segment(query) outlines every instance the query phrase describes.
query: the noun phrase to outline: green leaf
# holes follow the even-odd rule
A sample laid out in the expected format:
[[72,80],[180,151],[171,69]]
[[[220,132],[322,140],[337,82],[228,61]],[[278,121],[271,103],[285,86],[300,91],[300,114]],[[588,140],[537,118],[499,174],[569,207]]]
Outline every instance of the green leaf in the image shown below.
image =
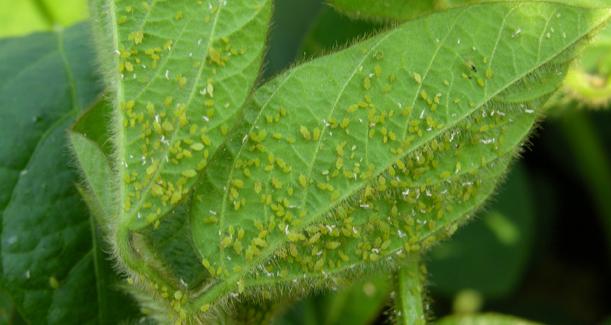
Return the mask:
[[96,280],[96,289],[98,305],[98,324],[115,324],[119,322],[137,318],[140,314],[133,300],[128,296],[127,291],[120,278],[113,268],[111,257],[107,254],[113,249],[105,239],[111,234],[113,221],[111,217],[115,215],[111,209],[114,205],[111,193],[113,192],[112,183],[113,172],[108,158],[111,152],[109,129],[109,118],[112,108],[107,101],[99,99],[96,103],[79,117],[69,132],[69,140],[81,171],[81,179],[85,182],[85,187],[78,187],[80,193],[90,210],[90,228],[93,245],[92,249]]
[[354,18],[374,20],[388,20],[403,21],[412,19],[432,12],[445,7],[445,0],[354,0],[329,0],[330,4],[335,8]]
[[328,325],[343,324],[364,325],[373,323],[382,310],[389,297],[391,290],[391,277],[387,274],[379,274],[379,275],[368,277],[353,284],[348,288],[339,291],[334,294],[325,296],[321,300],[322,310],[319,315],[324,315],[324,324]]
[[112,209],[114,207],[112,181],[113,174],[108,161],[102,150],[96,143],[77,132],[70,132],[70,138],[73,149],[78,159],[80,168],[87,183],[88,191],[94,196],[94,202],[91,202],[90,207],[94,204],[98,205],[91,209],[102,212],[102,218],[98,220],[102,225],[106,225],[110,223],[109,216],[115,215]]
[[528,261],[532,247],[535,223],[534,203],[528,178],[523,166],[518,165],[514,167],[507,177],[507,181],[499,190],[492,203],[470,224],[459,230],[451,240],[436,247],[429,253],[428,269],[432,285],[431,290],[450,298],[462,290],[469,289],[476,290],[487,298],[498,299],[512,292],[519,284]]
[[511,316],[490,313],[488,314],[462,315],[450,316],[440,320],[435,324],[442,325],[510,325],[534,325],[538,323],[536,323]]
[[435,14],[370,39],[345,50],[296,67],[261,87],[244,112],[245,119],[205,172],[206,177],[195,193],[192,216],[193,239],[205,266],[212,276],[206,291],[193,294],[194,302],[187,307],[193,310],[208,306],[229,293],[240,293],[247,288],[270,289],[277,285],[306,290],[332,281],[334,275],[356,274],[364,268],[391,265],[403,256],[419,252],[449,234],[484,202],[535,122],[539,107],[558,87],[577,46],[608,20],[610,10],[594,10],[547,3],[522,2],[479,5]]
[[[376,21],[406,21],[418,18],[433,13],[433,12],[488,2],[516,2],[516,0],[328,0],[333,7],[347,15],[355,18]],[[598,7],[603,8],[608,6],[607,0],[534,0],[544,2],[563,3],[568,5],[588,7]]]
[[24,35],[36,31],[49,31],[57,25],[63,26],[67,26],[87,18],[87,6],[85,0],[21,0],[17,1],[11,0],[0,0],[0,37]]
[[67,143],[66,130],[82,109],[91,103],[100,91],[93,65],[84,64],[93,54],[89,45],[89,33],[87,28],[80,26],[71,29],[0,41],[0,162],[0,212],[2,216],[2,283],[10,292],[18,309],[28,321],[33,323],[64,324],[68,322],[86,323],[96,319],[97,304],[91,293],[96,291],[92,256],[90,227],[87,210],[74,186],[78,179],[72,169],[67,168],[71,159],[66,149]]
[[422,325],[426,324],[427,316],[426,314],[428,309],[426,306],[424,289],[425,285],[426,271],[421,265],[419,260],[415,260],[402,267],[398,272],[397,276],[396,297],[395,296],[396,303],[394,315],[397,324],[401,324],[408,325],[412,324],[417,325]]
[[116,153],[114,158],[118,171],[116,182],[121,214],[119,227],[135,230],[157,222],[159,218],[187,197],[199,171],[206,167],[209,157],[214,154],[232,126],[257,77],[260,68],[271,10],[271,0],[154,1],[130,1],[97,0],[92,2],[92,8],[99,21],[99,55],[103,58],[113,58],[112,62],[104,59],[107,80],[114,97],[114,120],[113,131]]

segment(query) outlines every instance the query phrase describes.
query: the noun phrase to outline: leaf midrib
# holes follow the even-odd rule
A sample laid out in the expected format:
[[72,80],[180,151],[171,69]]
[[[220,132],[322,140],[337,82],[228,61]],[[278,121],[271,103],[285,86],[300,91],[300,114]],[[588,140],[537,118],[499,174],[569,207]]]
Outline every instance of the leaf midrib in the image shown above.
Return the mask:
[[[459,117],[454,123],[446,125],[437,132],[431,132],[432,135],[421,138],[421,141],[415,143],[412,148],[404,153],[403,158],[424,144],[463,121],[474,112],[481,108],[486,102],[493,98],[545,64],[549,62],[569,48],[576,44],[593,30],[608,20],[608,15],[607,18],[599,22],[591,29],[577,35],[571,42],[567,42],[565,46],[559,49],[546,59],[536,63],[531,69],[526,71],[507,83],[505,87],[501,87],[495,92],[490,95],[488,100],[483,101],[473,109]],[[246,272],[236,272],[231,276],[223,280],[209,291],[204,293],[200,296],[195,298],[193,303],[190,307],[195,308],[203,302],[212,301],[218,292],[221,296],[234,283],[241,278],[254,267],[255,267],[273,255],[278,248],[286,242],[278,240],[274,243],[273,241],[260,256],[256,258],[245,268]],[[352,190],[348,190],[349,195],[342,195],[336,202],[342,202],[353,195],[364,186],[354,186]],[[300,229],[313,222],[318,217],[325,212],[314,214],[309,223],[305,224]],[[394,163],[393,160],[389,165],[376,171],[375,176],[381,173]],[[545,33],[544,29],[541,33]],[[390,31],[389,34],[395,31]],[[296,68],[293,70],[300,70]],[[336,205],[334,204],[331,209]]]

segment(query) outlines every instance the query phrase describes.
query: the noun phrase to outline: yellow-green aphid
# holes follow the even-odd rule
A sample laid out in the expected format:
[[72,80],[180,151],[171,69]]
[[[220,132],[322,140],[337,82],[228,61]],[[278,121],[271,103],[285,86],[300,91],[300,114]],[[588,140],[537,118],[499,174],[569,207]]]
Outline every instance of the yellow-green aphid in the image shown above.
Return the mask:
[[417,84],[422,84],[422,77],[419,73],[415,72],[413,73],[413,77]]
[[311,140],[312,138],[312,136],[310,132],[307,127],[303,126],[300,126],[300,132],[304,139],[307,140]]

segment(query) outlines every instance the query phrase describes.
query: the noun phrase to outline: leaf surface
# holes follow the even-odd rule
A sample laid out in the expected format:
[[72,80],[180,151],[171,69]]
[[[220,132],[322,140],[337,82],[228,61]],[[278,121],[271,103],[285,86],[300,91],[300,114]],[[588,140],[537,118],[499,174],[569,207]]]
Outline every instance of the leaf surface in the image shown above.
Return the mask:
[[534,325],[538,323],[536,323],[511,316],[498,314],[489,313],[487,314],[465,315],[463,316],[458,315],[454,316],[450,316],[440,320],[435,324],[444,325],[512,325]]
[[[95,290],[89,221],[87,211],[74,186],[77,179],[72,169],[68,168],[70,157],[66,149],[66,130],[82,108],[90,104],[100,91],[93,66],[84,64],[93,54],[88,44],[89,34],[86,28],[80,26],[68,30],[0,41],[0,162],[0,211],[2,215],[2,260],[3,282],[13,297],[15,304],[27,320],[33,323],[60,324],[73,321],[84,323],[93,321],[96,317],[97,305],[89,296]],[[92,302],[85,305],[81,303],[85,298]]]
[[415,18],[422,15],[433,12],[437,9],[441,9],[445,1],[431,0],[362,0],[330,0],[330,4],[338,10],[354,18],[374,20],[394,20],[403,21]]
[[485,201],[537,118],[537,109],[559,85],[577,45],[608,20],[609,10],[597,10],[534,2],[479,5],[443,12],[406,24],[340,52],[299,66],[278,77],[259,89],[245,111],[245,122],[233,132],[233,139],[216,155],[196,193],[191,220],[194,241],[205,267],[213,277],[206,292],[197,298],[195,304],[206,304],[236,289],[239,294],[246,287],[267,287],[277,283],[292,284],[302,280],[306,287],[331,280],[330,276],[386,263],[411,252],[418,252],[449,234]]
[[[329,0],[330,4],[339,11],[347,15],[355,18],[376,21],[406,21],[430,14],[437,11],[466,6],[480,3],[491,2],[520,2],[517,0]],[[535,0],[540,2],[563,3],[569,5],[588,7],[608,7],[608,0]]]
[[157,222],[160,217],[186,198],[200,171],[206,167],[208,160],[225,138],[252,87],[259,72],[271,9],[271,1],[267,0],[149,1],[119,1],[109,0],[93,2],[94,16],[108,18],[100,25],[106,37],[98,53],[103,58],[116,58],[106,66],[109,84],[114,92],[115,110],[114,140],[116,149],[115,163],[118,168],[119,197],[122,225],[136,230]]

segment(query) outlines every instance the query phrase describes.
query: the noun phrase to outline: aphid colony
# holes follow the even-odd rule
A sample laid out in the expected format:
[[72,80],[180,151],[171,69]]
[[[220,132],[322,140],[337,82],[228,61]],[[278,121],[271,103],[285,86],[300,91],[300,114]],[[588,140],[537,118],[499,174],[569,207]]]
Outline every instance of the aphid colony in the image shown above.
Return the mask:
[[[178,263],[189,263],[199,279],[172,279],[165,284],[151,284],[183,320],[196,309],[206,313],[220,299],[257,291],[269,299],[276,285],[303,281],[305,288],[331,277],[395,262],[409,254],[419,253],[455,231],[458,225],[489,195],[536,118],[535,109],[553,87],[540,87],[542,75],[551,85],[561,74],[552,62],[541,69],[541,55],[558,54],[540,41],[537,55],[527,53],[507,69],[505,57],[498,57],[508,42],[528,42],[533,28],[524,22],[504,22],[493,49],[477,49],[478,34],[468,38],[461,29],[449,29],[446,35],[429,35],[430,47],[402,48],[405,39],[422,39],[408,34],[420,29],[399,28],[329,57],[299,66],[258,89],[243,111],[239,111],[254,82],[262,53],[270,1],[237,0],[250,5],[248,19],[223,7],[233,5],[224,0],[196,1],[196,10],[177,10],[174,1],[151,1],[128,6],[118,0],[119,47],[115,52],[121,129],[116,136],[122,185],[123,214],[129,222],[125,226],[145,237],[157,230],[167,230],[158,219],[179,204],[189,218],[189,255]],[[175,273],[172,262],[160,257],[147,271],[163,266],[169,273]],[[553,22],[547,21],[541,39],[556,38]],[[234,126],[238,113],[244,113],[240,125]],[[538,68],[526,77],[518,72]],[[170,288],[172,281],[182,286]]]
[[[476,101],[459,93],[452,94],[451,86],[461,81],[429,81],[426,74],[405,71],[385,74],[382,50],[370,55],[371,73],[361,66],[345,91],[362,97],[357,102],[347,103],[321,118],[321,114],[279,98],[263,96],[247,115],[255,118],[238,133],[248,135],[234,140],[233,166],[228,172],[211,166],[209,173],[228,175],[225,186],[215,186],[217,193],[198,193],[195,210],[204,215],[193,218],[200,230],[195,241],[203,257],[202,264],[213,277],[240,280],[249,277],[277,277],[287,280],[297,280],[311,274],[328,275],[361,266],[365,262],[377,262],[419,251],[451,233],[457,227],[455,222],[480,203],[493,189],[495,180],[504,169],[518,143],[505,143],[504,133],[528,132],[535,118],[523,113],[524,103],[502,104],[489,101]],[[484,92],[478,78],[490,80],[494,77],[489,68],[475,72],[472,63],[459,68],[477,78],[466,78],[467,87]],[[285,75],[267,93],[273,93],[292,83],[291,75]],[[401,102],[389,106],[386,98],[402,98]],[[406,89],[418,89],[415,97],[405,96]],[[265,263],[261,268],[249,269],[244,265],[258,265]],[[481,177],[483,170],[488,170],[489,179]],[[211,247],[210,240],[219,242]]]
[[[172,207],[185,198],[200,171],[206,167],[211,156],[226,137],[235,114],[247,95],[248,89],[237,91],[218,85],[218,80],[248,84],[254,82],[257,71],[248,65],[259,59],[263,50],[264,34],[257,36],[261,40],[258,49],[244,34],[254,31],[243,30],[231,34],[215,26],[218,20],[228,21],[227,13],[222,14],[223,2],[197,1],[199,8],[188,12],[179,11],[172,14],[172,19],[167,19],[168,9],[174,7],[171,3],[156,2],[152,5],[145,1],[136,6],[123,6],[117,18],[121,37],[117,56],[118,70],[120,74],[120,98],[124,98],[120,105],[123,130],[121,136],[125,149],[122,160],[122,180],[124,184],[123,211],[139,227],[149,224],[159,225],[158,218]],[[262,11],[249,22],[252,28],[264,30],[267,12]],[[250,69],[254,71],[249,79],[238,73],[241,69]],[[155,21],[173,21],[161,27]],[[251,44],[248,52],[244,44]]]

